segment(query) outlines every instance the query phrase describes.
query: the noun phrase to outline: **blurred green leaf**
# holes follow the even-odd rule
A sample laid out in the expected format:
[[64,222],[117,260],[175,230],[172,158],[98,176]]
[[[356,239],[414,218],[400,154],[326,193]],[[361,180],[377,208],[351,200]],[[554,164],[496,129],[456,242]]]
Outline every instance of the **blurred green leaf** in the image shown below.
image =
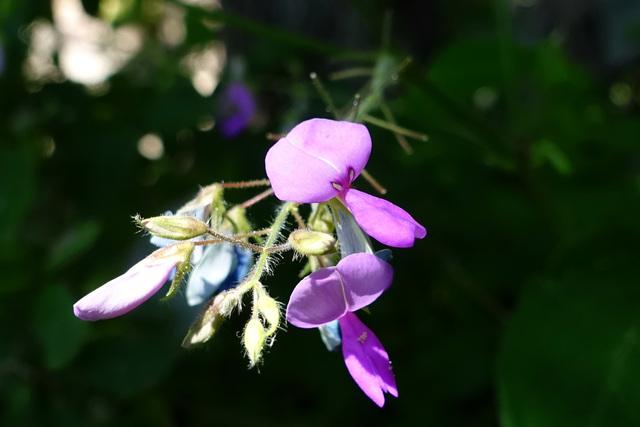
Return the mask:
[[147,328],[142,333],[138,331],[129,331],[126,336],[121,336],[111,339],[102,339],[89,349],[83,374],[95,385],[100,388],[125,395],[134,394],[158,382],[166,373],[182,350],[179,344],[166,338],[165,331],[151,332]]
[[74,316],[72,307],[75,301],[67,288],[58,284],[43,287],[37,295],[33,309],[33,327],[41,343],[44,353],[44,360],[47,367],[51,369],[58,369],[66,365],[75,355],[81,346],[87,329],[87,324]]
[[560,279],[538,280],[527,287],[504,338],[498,369],[501,420],[504,427],[607,426],[640,425],[640,384],[637,379],[640,374],[640,289],[637,285],[638,269],[618,262],[615,268],[577,270],[563,275]]
[[53,245],[47,261],[47,268],[52,270],[63,266],[91,247],[98,237],[100,232],[101,227],[97,222],[91,221],[87,221],[77,225],[72,229],[65,232],[55,244]]
[[531,148],[532,161],[533,165],[538,167],[547,162],[558,172],[563,175],[567,175],[571,173],[572,167],[570,159],[562,152],[558,146],[551,141],[546,139],[535,141]]
[[[36,186],[35,171],[37,162],[35,150],[28,143],[15,146],[0,146],[0,242],[7,242],[12,240],[20,229],[19,225],[25,217],[25,213],[33,201],[36,193]],[[7,247],[3,244],[0,250],[0,256]]]

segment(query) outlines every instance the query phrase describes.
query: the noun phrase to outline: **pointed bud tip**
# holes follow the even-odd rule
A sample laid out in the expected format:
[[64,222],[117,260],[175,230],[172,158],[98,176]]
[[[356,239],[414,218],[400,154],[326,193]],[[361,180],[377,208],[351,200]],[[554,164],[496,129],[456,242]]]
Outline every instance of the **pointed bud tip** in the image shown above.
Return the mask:
[[144,219],[136,218],[136,221],[144,228],[152,234],[159,237],[176,240],[186,240],[204,235],[208,232],[208,226],[203,222],[197,219],[187,216],[160,216]]

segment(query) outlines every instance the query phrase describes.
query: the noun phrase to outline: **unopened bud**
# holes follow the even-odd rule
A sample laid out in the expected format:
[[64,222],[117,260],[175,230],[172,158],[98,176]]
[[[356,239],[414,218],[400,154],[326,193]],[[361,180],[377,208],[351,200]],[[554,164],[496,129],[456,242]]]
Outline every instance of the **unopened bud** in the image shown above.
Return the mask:
[[255,366],[260,360],[263,348],[264,347],[267,335],[265,330],[260,320],[256,318],[252,318],[246,325],[243,336],[243,343],[250,361],[250,366]]
[[292,232],[289,236],[289,241],[294,248],[299,252],[305,255],[312,255],[317,256],[335,252],[335,240],[333,236],[329,234],[321,232],[312,231],[304,229],[300,229]]
[[246,209],[240,205],[236,205],[227,211],[227,218],[232,221],[234,226],[232,231],[235,233],[247,233],[251,231],[252,227],[248,220],[246,216]]
[[188,216],[160,216],[139,220],[138,223],[152,234],[160,237],[175,240],[186,240],[206,234],[208,231],[208,227],[204,222]]
[[267,335],[272,335],[277,329],[279,325],[280,317],[280,310],[277,301],[265,293],[263,293],[259,296],[257,304],[257,308],[260,313],[269,324],[269,330],[267,331]]
[[204,343],[211,339],[224,319],[228,303],[230,297],[229,293],[224,292],[216,296],[198,318],[192,326],[183,340],[182,345],[183,348],[190,348]]

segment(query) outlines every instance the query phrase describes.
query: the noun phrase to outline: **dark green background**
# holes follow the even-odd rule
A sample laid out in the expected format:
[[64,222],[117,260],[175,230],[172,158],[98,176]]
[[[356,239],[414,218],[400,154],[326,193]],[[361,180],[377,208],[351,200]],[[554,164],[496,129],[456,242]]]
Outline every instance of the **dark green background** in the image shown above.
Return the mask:
[[[0,82],[0,420],[3,425],[118,426],[284,425],[575,426],[640,426],[640,121],[638,117],[640,93],[640,12],[633,2],[535,2],[535,6],[508,6],[508,1],[228,1],[222,14],[186,8],[187,37],[181,47],[167,48],[155,37],[158,21],[144,14],[141,0],[134,0],[114,25],[139,24],[146,35],[142,51],[109,81],[108,91],[98,94],[72,82],[37,84],[27,82],[22,69],[29,48],[28,25],[36,19],[52,20],[49,2],[5,0],[0,4],[0,39],[6,55]],[[375,147],[367,169],[390,190],[386,198],[408,210],[430,233],[413,248],[394,250],[395,285],[361,317],[375,331],[393,359],[400,397],[379,410],[352,382],[339,353],[327,353],[315,332],[293,328],[281,331],[259,370],[248,370],[237,334],[244,324],[246,313],[228,322],[205,348],[186,352],[179,344],[196,312],[187,311],[180,296],[166,305],[155,298],[122,318],[85,324],[72,315],[71,305],[86,293],[123,272],[153,249],[132,223],[130,215],[152,216],[181,206],[202,184],[264,178],[265,132],[285,132],[303,119],[330,116],[307,75],[315,70],[337,104],[344,105],[369,81],[365,78],[330,82],[329,74],[348,68],[398,64],[409,54],[415,61],[393,82],[378,72],[374,78],[375,95],[387,103],[400,125],[429,135],[429,142],[413,141],[414,155],[404,154],[391,132],[369,125]],[[203,133],[196,127],[203,117],[216,115],[218,91],[206,99],[196,93],[178,63],[190,49],[216,39],[226,43],[228,56],[245,62],[244,82],[256,93],[260,116],[240,137],[227,141],[214,129]],[[300,267],[286,255],[266,285],[280,301],[286,302]],[[137,154],[137,140],[150,131],[164,138],[165,156],[152,162]],[[277,201],[268,199],[250,212],[256,228],[267,225]],[[255,191],[227,192],[230,204],[244,201]],[[383,42],[385,15],[390,17],[390,40]],[[202,19],[226,23],[224,29],[210,29]],[[99,1],[86,1],[84,9],[95,15]],[[55,152],[47,156],[47,141],[55,140]],[[234,80],[227,71],[220,87]],[[374,192],[361,178],[358,187]]]

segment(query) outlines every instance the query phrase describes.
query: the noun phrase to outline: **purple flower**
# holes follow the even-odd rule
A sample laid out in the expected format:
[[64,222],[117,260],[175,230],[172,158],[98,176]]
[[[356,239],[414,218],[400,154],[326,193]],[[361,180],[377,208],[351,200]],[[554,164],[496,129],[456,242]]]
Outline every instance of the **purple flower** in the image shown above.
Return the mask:
[[309,275],[298,284],[291,295],[286,314],[288,322],[298,327],[305,328],[319,327],[338,319],[342,336],[342,350],[346,366],[355,381],[365,394],[381,407],[384,405],[384,392],[398,397],[395,379],[391,370],[389,358],[381,343],[369,328],[364,325],[353,312],[372,303],[390,286],[393,278],[393,269],[389,264],[372,254],[358,253],[344,258],[334,267],[323,268]]
[[231,139],[236,137],[249,125],[257,110],[256,102],[252,93],[245,85],[238,83],[234,83],[227,86],[223,89],[218,103],[219,105],[218,120],[221,134],[226,138]]
[[322,119],[313,119],[301,123],[292,129],[288,135],[277,142],[268,152],[265,161],[266,171],[276,196],[281,200],[303,203],[316,203],[325,202],[336,197],[350,210],[359,226],[369,235],[384,244],[396,247],[412,247],[415,239],[425,237],[426,229],[415,221],[406,211],[387,201],[351,188],[351,184],[363,170],[371,154],[371,139],[366,127],[360,124]]
[[82,320],[91,321],[113,318],[124,314],[134,309],[154,295],[162,287],[169,277],[173,269],[185,262],[189,258],[194,246],[192,242],[185,242],[170,245],[157,250],[146,258],[135,265],[122,275],[110,281],[87,295],[74,304],[74,314]]

